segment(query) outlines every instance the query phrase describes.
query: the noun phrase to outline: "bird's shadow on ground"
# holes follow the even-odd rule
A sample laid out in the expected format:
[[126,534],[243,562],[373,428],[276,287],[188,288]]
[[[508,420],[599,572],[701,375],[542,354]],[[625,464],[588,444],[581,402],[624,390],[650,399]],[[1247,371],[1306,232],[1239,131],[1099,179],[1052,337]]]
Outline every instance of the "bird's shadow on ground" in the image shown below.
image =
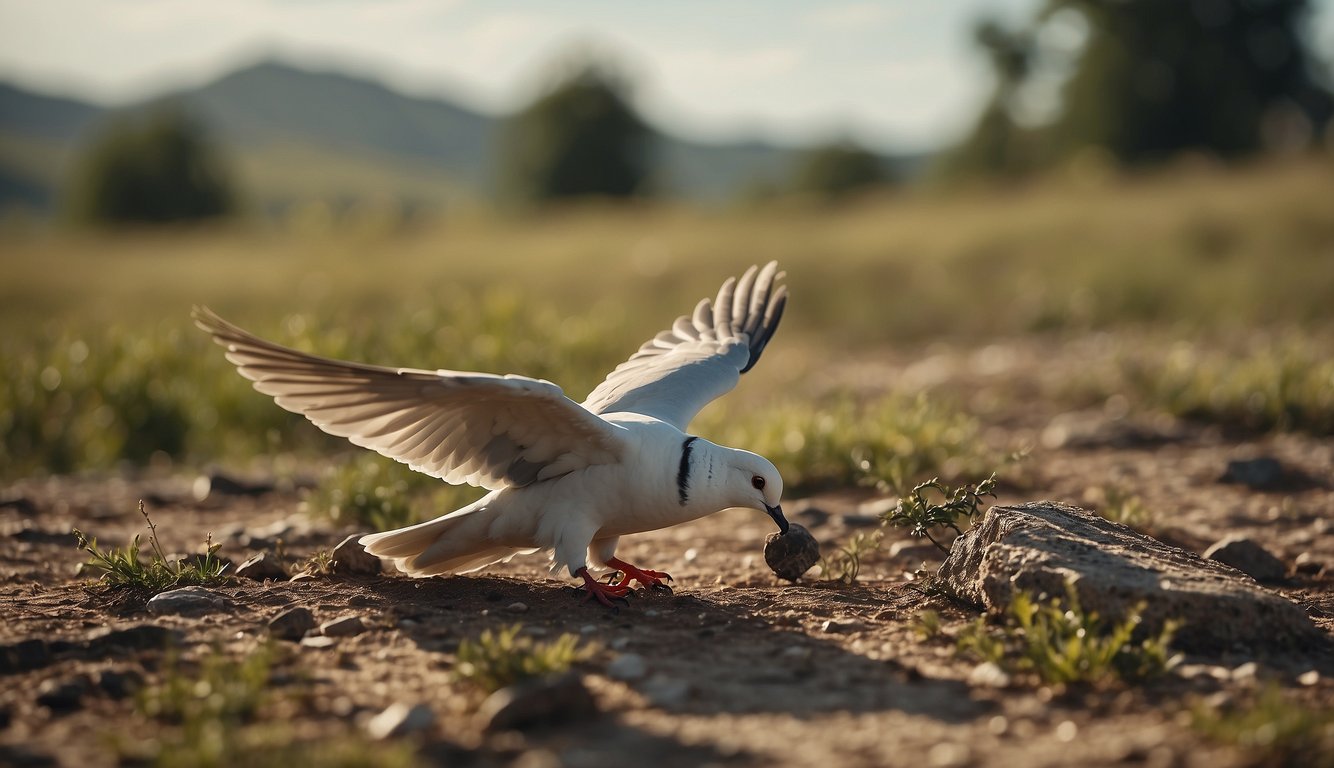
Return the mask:
[[760,611],[788,599],[795,611],[812,601],[852,603],[862,616],[911,598],[900,590],[856,588],[834,592],[812,588],[775,587],[703,592],[681,587],[674,595],[642,591],[617,613],[584,601],[569,586],[486,575],[420,579],[387,578],[366,585],[385,612],[396,618],[398,627],[424,650],[453,653],[459,642],[490,628],[521,621],[529,630],[554,636],[569,631],[619,653],[636,653],[645,660],[646,673],[625,681],[652,705],[669,711],[704,714],[777,712],[801,717],[832,712],[862,713],[895,710],[954,723],[972,720],[992,705],[971,698],[966,683],[928,679],[893,661],[878,660],[849,651],[842,644],[794,626],[781,626]]

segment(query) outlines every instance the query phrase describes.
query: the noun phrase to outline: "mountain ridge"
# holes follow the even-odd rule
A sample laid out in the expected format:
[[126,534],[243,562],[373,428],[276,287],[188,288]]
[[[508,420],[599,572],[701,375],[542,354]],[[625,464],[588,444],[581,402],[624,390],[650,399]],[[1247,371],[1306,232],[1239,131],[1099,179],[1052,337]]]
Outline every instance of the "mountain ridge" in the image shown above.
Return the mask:
[[[261,164],[257,159],[285,146],[302,146],[307,161],[369,168],[380,163],[391,176],[393,167],[411,166],[422,174],[437,174],[449,192],[437,200],[419,200],[415,203],[442,204],[462,190],[481,200],[492,195],[494,162],[505,119],[475,110],[447,98],[405,94],[371,77],[339,71],[311,69],[269,57],[229,71],[198,86],[179,88],[124,106],[105,107],[0,81],[0,208],[17,202],[40,208],[53,202],[74,155],[89,141],[102,121],[168,101],[177,103],[203,123],[242,167],[241,184],[264,203],[310,196],[309,185],[283,189],[271,176],[258,176],[245,170]],[[710,202],[735,198],[757,183],[782,181],[797,150],[752,139],[715,143],[683,139],[655,129],[658,137],[654,187],[667,196]],[[356,173],[325,190],[325,197],[347,199],[359,196]],[[43,164],[26,162],[19,147],[39,146],[60,159]],[[912,159],[885,157],[889,166],[901,168]],[[422,184],[411,185],[414,198],[422,196]]]

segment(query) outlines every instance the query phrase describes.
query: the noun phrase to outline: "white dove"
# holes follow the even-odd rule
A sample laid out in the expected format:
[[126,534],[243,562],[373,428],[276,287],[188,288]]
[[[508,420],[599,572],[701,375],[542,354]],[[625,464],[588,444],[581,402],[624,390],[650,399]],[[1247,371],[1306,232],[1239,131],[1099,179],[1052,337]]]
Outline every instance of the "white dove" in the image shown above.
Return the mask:
[[[673,526],[729,508],[763,509],[785,534],[789,527],[780,507],[783,481],[775,466],[761,455],[715,444],[683,431],[703,406],[734,388],[740,377],[756,363],[781,319],[788,298],[775,262],[725,281],[713,302],[706,298],[618,367],[579,405],[553,383],[523,376],[371,366],[318,357],[273,344],[232,325],[202,306],[192,312],[198,326],[211,334],[240,373],[283,408],[303,415],[318,427],[450,483],[469,483],[492,491],[478,501],[425,523],[360,538],[367,550],[414,577],[469,572],[523,553],[552,550],[553,572],[563,567],[582,580],[587,596],[608,605],[628,594],[632,580],[651,588],[665,588],[666,573],[638,568],[614,556],[620,536]],[[587,570],[591,562],[621,572],[620,581],[599,582]]]

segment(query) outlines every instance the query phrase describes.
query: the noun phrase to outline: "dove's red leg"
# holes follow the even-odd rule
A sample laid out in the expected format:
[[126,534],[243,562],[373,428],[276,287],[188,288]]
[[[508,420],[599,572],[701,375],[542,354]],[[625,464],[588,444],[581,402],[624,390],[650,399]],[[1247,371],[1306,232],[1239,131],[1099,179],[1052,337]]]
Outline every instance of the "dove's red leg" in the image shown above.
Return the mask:
[[619,581],[613,583],[617,586],[628,588],[631,581],[638,581],[642,586],[670,591],[670,587],[663,581],[671,581],[672,577],[666,572],[642,569],[636,567],[615,557],[611,557],[605,561],[608,566],[618,569],[623,575]]
[[586,567],[582,567],[575,573],[583,579],[586,592],[585,600],[595,599],[607,607],[616,608],[611,600],[620,600],[625,603],[625,597],[630,591],[629,587],[625,585],[604,584],[591,577]]

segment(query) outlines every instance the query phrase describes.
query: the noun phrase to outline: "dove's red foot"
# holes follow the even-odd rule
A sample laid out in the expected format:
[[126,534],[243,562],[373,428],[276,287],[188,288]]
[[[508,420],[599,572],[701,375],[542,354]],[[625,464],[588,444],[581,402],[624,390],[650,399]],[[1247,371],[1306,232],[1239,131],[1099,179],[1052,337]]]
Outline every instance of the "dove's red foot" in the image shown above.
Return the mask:
[[620,580],[611,582],[615,586],[623,587],[628,589],[631,581],[637,581],[643,586],[658,590],[671,592],[671,587],[664,582],[673,580],[669,573],[652,570],[641,569],[616,558],[612,557],[606,561],[606,564],[619,570],[621,574]]
[[618,601],[623,604],[627,603],[626,596],[630,591],[629,587],[624,585],[604,584],[593,578],[588,572],[587,567],[582,567],[575,573],[584,579],[583,589],[586,590],[585,601],[595,599],[605,606],[614,609],[618,607],[612,601]]

